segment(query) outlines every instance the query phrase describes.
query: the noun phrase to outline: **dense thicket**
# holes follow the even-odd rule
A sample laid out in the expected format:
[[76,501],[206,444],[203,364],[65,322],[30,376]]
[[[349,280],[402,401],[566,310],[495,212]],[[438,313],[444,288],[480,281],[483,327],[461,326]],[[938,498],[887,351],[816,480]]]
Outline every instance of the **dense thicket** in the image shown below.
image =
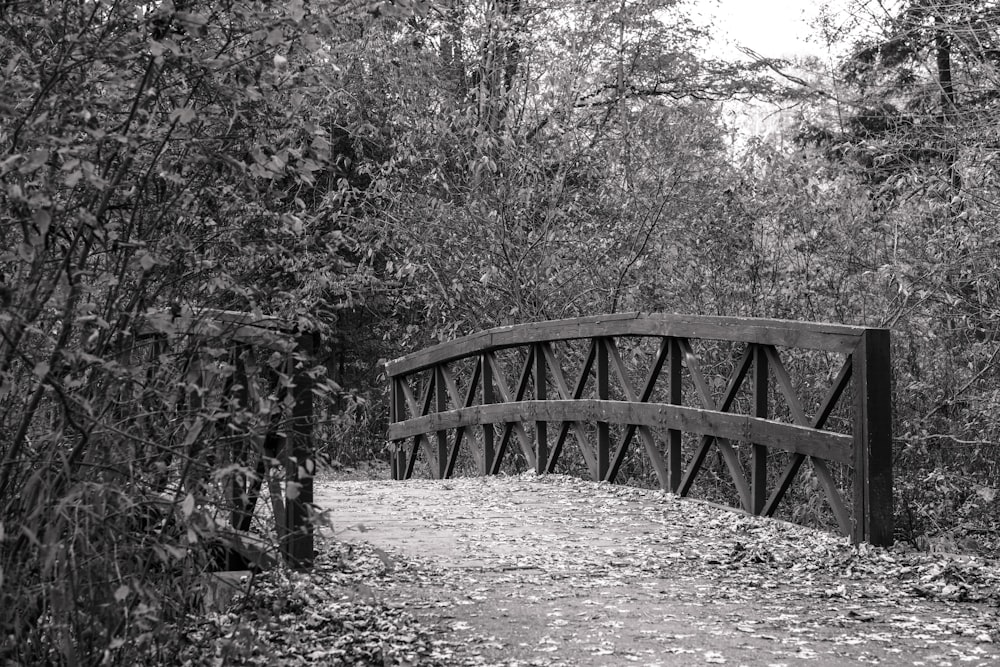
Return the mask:
[[270,466],[268,436],[280,433],[290,413],[285,355],[231,348],[225,332],[193,339],[173,316],[207,307],[272,315],[335,339],[340,313],[377,288],[357,267],[358,244],[351,230],[361,187],[347,128],[357,123],[357,106],[343,93],[346,74],[337,67],[345,35],[361,32],[368,15],[362,6],[220,0],[156,3],[31,1],[0,5],[0,184],[0,541],[1,660],[30,664],[118,661],[163,643],[156,630],[195,598],[196,578],[250,528],[246,520],[229,521],[230,513]]
[[997,467],[997,210],[998,10],[988,2],[909,2],[892,15],[864,16],[869,36],[838,69],[837,81],[802,116],[797,142],[735,141],[718,102],[784,94],[764,73],[773,62],[737,67],[699,57],[706,36],[674,0],[628,0],[613,4],[571,0],[441,0],[430,2],[190,0],[157,3],[34,1],[0,3],[0,428],[0,591],[2,659],[37,662],[123,661],[167,646],[158,629],[189,602],[185,594],[222,547],[247,538],[226,523],[235,497],[273,463],[268,437],[284,430],[289,413],[287,356],[231,347],[227,335],[190,338],[171,315],[202,307],[267,314],[320,332],[322,342],[313,372],[321,382],[319,435],[326,455],[346,461],[380,456],[385,411],[377,363],[433,341],[504,323],[627,310],[781,317],[893,327],[901,538],[951,535],[969,511],[995,498]]

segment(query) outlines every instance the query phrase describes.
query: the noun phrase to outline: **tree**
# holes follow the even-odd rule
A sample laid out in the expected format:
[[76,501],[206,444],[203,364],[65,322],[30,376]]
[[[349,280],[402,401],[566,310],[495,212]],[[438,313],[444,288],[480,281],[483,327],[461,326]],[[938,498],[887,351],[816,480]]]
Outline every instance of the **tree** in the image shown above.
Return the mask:
[[390,158],[378,177],[393,224],[386,226],[384,262],[409,289],[405,307],[423,312],[430,326],[419,328],[440,338],[496,324],[636,307],[637,269],[663,247],[710,191],[713,200],[723,191],[718,180],[726,168],[724,129],[716,122],[713,102],[757,85],[751,77],[729,78],[733,71],[692,56],[703,34],[686,20],[678,2],[583,3],[566,2],[456,2],[383,36],[383,48],[397,54],[398,63],[371,64],[372,86],[402,91],[379,121],[391,139]]

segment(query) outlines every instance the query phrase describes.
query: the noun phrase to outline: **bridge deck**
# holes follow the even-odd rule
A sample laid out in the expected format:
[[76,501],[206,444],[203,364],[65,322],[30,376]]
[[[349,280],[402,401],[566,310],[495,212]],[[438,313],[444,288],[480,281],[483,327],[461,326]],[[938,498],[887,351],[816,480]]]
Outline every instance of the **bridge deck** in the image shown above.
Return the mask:
[[[989,664],[1000,657],[994,645],[975,640],[996,627],[997,612],[978,605],[957,605],[914,597],[896,569],[877,557],[856,557],[846,538],[685,500],[661,493],[552,475],[396,481],[317,482],[316,501],[331,510],[338,539],[368,542],[382,549],[395,572],[374,595],[405,608],[483,657],[489,664],[596,665],[785,664],[834,665],[877,661],[884,665],[935,663],[949,655],[976,658],[967,664]],[[431,566],[416,577],[401,561],[415,558]]]

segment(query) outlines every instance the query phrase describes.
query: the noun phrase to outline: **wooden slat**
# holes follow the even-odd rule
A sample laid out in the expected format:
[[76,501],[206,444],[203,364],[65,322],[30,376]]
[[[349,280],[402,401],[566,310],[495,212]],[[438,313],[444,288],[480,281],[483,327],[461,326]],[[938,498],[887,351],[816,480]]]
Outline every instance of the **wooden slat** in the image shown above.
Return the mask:
[[776,349],[771,345],[762,346],[778,383],[778,387],[785,399],[787,406],[792,414],[794,422],[801,425],[809,424],[809,420],[801,406],[790,377]]
[[[613,482],[624,459],[629,445],[637,430],[644,444],[647,456],[653,466],[662,488],[666,488],[669,482],[666,464],[656,445],[652,431],[647,426],[629,424],[617,445],[604,481]],[[610,363],[628,400],[634,402],[646,402],[652,393],[653,386],[664,362],[663,346],[654,364],[655,373],[648,374],[641,397],[637,395],[628,377],[624,362],[616,345],[610,341],[606,341]]]
[[[668,403],[674,405],[683,405],[681,352],[676,339],[672,338],[666,338],[662,340],[666,345],[668,356]],[[673,493],[679,493],[682,481],[683,466],[682,459],[682,432],[676,429],[670,429],[668,433],[668,467],[670,479],[667,490]]]
[[413,372],[446,362],[484,352],[549,341],[621,336],[641,336],[674,337],[753,343],[850,353],[857,345],[865,329],[861,327],[767,319],[632,313],[627,313],[542,322],[495,328],[426,349],[386,363],[386,371],[389,376]]
[[[488,353],[484,357],[491,368],[495,387],[506,404],[513,404],[519,402],[526,386],[526,376],[530,369],[530,365],[526,363],[520,377],[518,396],[513,395],[506,383],[503,371],[493,353]],[[522,424],[518,422],[508,422],[511,426],[505,430],[494,464],[494,472],[496,472],[503,456],[512,430],[517,435],[522,452],[531,467],[535,467],[535,463],[531,445],[530,439]],[[516,405],[507,409],[516,410]]]
[[[480,470],[482,475],[492,474],[495,470],[494,461],[495,463],[494,438],[495,434],[493,424],[484,424],[482,428],[483,442],[483,459]],[[478,366],[481,371],[482,404],[486,405],[494,403],[494,386],[492,374],[492,367],[488,362],[487,355],[483,354],[479,356]]]
[[[608,347],[605,339],[596,339],[597,351],[596,372],[597,396],[599,400],[606,401],[610,398]],[[596,474],[592,476],[595,481],[603,480],[608,472],[610,460],[610,424],[606,421],[600,419],[597,423],[598,438],[597,447],[597,465]]]
[[795,425],[779,423],[749,416],[669,404],[585,399],[575,400],[522,401],[518,403],[481,405],[429,415],[390,425],[388,439],[396,440],[438,430],[490,423],[518,423],[526,421],[575,421],[641,424],[654,428],[673,429],[716,437],[752,442],[766,442],[769,446],[842,463],[851,463],[853,436],[817,430]]
[[[691,488],[709,450],[715,439],[714,435],[707,435],[702,438],[696,451],[683,475],[675,488],[677,493],[682,496],[687,495]],[[752,364],[752,352],[749,345],[735,367],[723,396],[719,411],[726,412],[730,409],[735,398]],[[683,355],[683,349],[679,341],[675,341],[677,356]],[[677,372],[678,396],[679,402],[679,368]]]
[[[390,391],[389,422],[392,423],[403,420],[405,413],[405,401],[402,390],[401,385],[405,382],[405,378],[390,378]],[[393,479],[398,480],[403,479],[405,459],[400,454],[403,450],[398,441],[393,441],[393,450],[391,455],[392,467],[392,475]]]
[[[408,382],[404,379],[401,385],[402,393],[411,415],[427,415],[431,404],[433,383],[429,381],[425,383],[423,396],[419,404],[417,401]],[[418,434],[414,443],[414,451],[411,455],[408,462],[406,480],[412,475],[413,464],[416,457],[416,453],[420,447],[424,448],[429,460],[432,456],[430,440],[428,434]]]
[[834,480],[824,460],[814,457],[809,457],[816,475],[838,522],[842,535],[850,536],[852,528],[850,513],[843,502]]
[[420,448],[421,438],[426,439],[426,436],[418,436],[413,439],[410,453],[406,460],[406,467],[404,472],[403,479],[410,479],[412,476],[415,464]]
[[[768,418],[769,365],[766,350],[763,346],[753,345],[753,416],[761,418]],[[767,497],[767,471],[768,451],[766,445],[753,443],[751,457],[751,471],[752,513],[759,516],[765,509]]]
[[[435,412],[439,413],[447,411],[447,391],[444,376],[447,365],[441,364],[433,368]],[[439,479],[445,479],[449,448],[448,443],[447,430],[439,429],[436,434],[435,464],[436,462],[435,476]]]
[[[716,435],[715,443],[723,457],[744,509],[752,513],[751,491],[744,471],[737,454],[727,438]],[[700,369],[700,362],[686,339],[678,339],[678,343],[684,355],[687,366],[703,404],[710,411],[716,410],[714,399]],[[731,397],[736,397],[734,392]]]
[[[542,349],[546,355],[551,374],[560,397],[564,399],[577,399],[581,397],[586,386],[587,380],[596,357],[596,347],[592,340],[587,355],[571,394],[563,374],[560,361],[550,343],[543,344]],[[577,422],[563,422],[556,442],[550,453],[550,457],[546,468],[547,472],[553,472],[570,428],[574,429],[574,434],[577,439],[578,446],[592,475],[596,474],[597,466],[596,458],[587,433],[581,424]]]
[[[547,400],[547,377],[545,356],[540,344],[533,346],[534,366],[534,379],[535,399],[541,401]],[[547,422],[545,420],[535,421],[536,436],[535,465],[536,474],[545,474],[548,460]]]
[[[463,399],[453,374],[447,366],[442,366],[442,373],[448,392],[453,404],[467,407],[471,405],[475,397],[480,371],[480,362],[477,360]],[[456,430],[453,444],[449,451],[444,474],[444,478],[450,478],[454,470],[463,439],[466,433],[471,433],[471,439],[476,439],[474,428],[463,427]],[[473,445],[472,449],[474,457],[478,465],[481,457],[477,447]]]
[[[851,377],[852,371],[851,357],[849,355],[823,400],[811,426],[816,429],[822,429],[846,388]],[[793,481],[804,459],[801,455],[796,455],[784,470],[762,512],[763,516],[773,516],[774,512]]]

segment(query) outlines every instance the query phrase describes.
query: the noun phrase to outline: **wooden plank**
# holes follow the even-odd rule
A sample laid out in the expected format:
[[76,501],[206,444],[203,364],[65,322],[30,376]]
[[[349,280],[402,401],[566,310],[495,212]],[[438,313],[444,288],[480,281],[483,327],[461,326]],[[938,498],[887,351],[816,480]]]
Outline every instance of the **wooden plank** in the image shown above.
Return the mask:
[[[390,378],[390,390],[389,423],[395,423],[401,421],[405,418],[405,399],[400,385],[404,383],[404,378]],[[395,480],[402,480],[404,472],[405,456],[399,441],[392,441],[393,449],[391,456],[392,468],[392,478]]]
[[[812,428],[822,429],[846,388],[851,377],[852,371],[851,355],[847,357],[820,406],[811,424]],[[785,468],[776,485],[762,512],[764,516],[773,516],[774,512],[793,481],[804,459],[802,455],[796,455]]]
[[[503,375],[503,370],[500,366],[494,354],[490,353],[486,355],[487,362],[491,367],[495,386],[504,403],[516,405],[520,402],[527,384],[526,380],[530,367],[530,354],[521,372],[518,391],[516,397],[510,390]],[[517,435],[522,453],[529,463],[529,467],[535,467],[535,463],[530,439],[522,424],[517,422],[507,422],[511,425],[505,429],[498,452],[497,459],[494,464],[494,475],[498,470],[498,466],[507,447],[511,432]]]
[[418,436],[413,439],[410,453],[406,460],[406,466],[403,479],[410,479],[412,476],[415,464],[420,448],[421,439],[426,439],[426,436]]
[[[495,454],[494,447],[494,424],[484,424],[482,428],[483,440],[483,461],[480,473],[485,476],[492,473],[494,469]],[[481,370],[482,404],[486,405],[494,403],[493,369],[488,360],[487,355],[483,354],[479,358],[479,366]]]
[[865,328],[860,327],[786,320],[640,313],[626,313],[532,323],[495,328],[422,350],[387,363],[386,370],[389,376],[425,369],[442,362],[449,361],[488,351],[549,341],[621,336],[641,336],[674,337],[756,343],[849,353],[855,348]]
[[808,424],[809,420],[801,406],[790,377],[776,349],[770,345],[762,346],[776,378],[779,390],[785,398],[787,406],[792,414],[794,423],[804,425]]
[[[683,497],[689,492],[709,450],[716,438],[711,435],[706,435],[702,439],[688,466],[676,487],[676,492]],[[726,412],[730,409],[735,398],[752,364],[752,355],[749,345],[735,367],[723,396],[719,411]],[[673,363],[680,364],[680,359],[684,352],[680,340],[674,340],[676,350],[675,355],[678,359]],[[676,384],[679,392],[680,382],[680,371],[678,365]],[[680,402],[680,392],[678,394],[677,402]],[[671,401],[675,400],[671,396]]]
[[[446,472],[449,449],[448,444],[447,430],[441,429],[436,432],[435,468],[434,472],[437,479],[442,479],[446,478]],[[435,413],[447,412],[447,391],[444,376],[446,364],[439,364],[433,370]]]
[[[753,388],[753,416],[765,419],[768,417],[769,361],[765,346],[753,345],[753,376],[752,380]],[[751,455],[751,471],[752,513],[759,516],[764,510],[767,499],[767,467],[768,451],[766,445],[753,443]]]
[[765,504],[760,514],[767,517],[773,516],[778,506],[789,488],[806,457],[802,454],[794,453],[782,472],[769,499]]
[[[535,400],[544,401],[547,397],[547,379],[545,355],[540,344],[533,346]],[[535,472],[540,475],[545,473],[548,460],[547,422],[543,420],[535,421],[536,437],[535,464]]]
[[[467,407],[471,405],[475,397],[480,370],[480,366],[477,360],[463,399],[455,379],[454,375],[447,366],[440,366],[448,392],[453,404]],[[470,438],[475,439],[474,430],[470,427],[463,427],[455,430],[454,441],[449,450],[444,474],[444,478],[450,478],[453,474],[454,470],[464,437],[467,432],[471,434]],[[479,464],[480,454],[477,447],[473,445],[472,450],[475,459]]]
[[855,386],[855,400],[854,521],[853,539],[857,542],[866,541],[879,546],[891,545],[893,540],[892,438],[891,423],[892,418],[890,344],[888,330],[869,329],[865,332],[853,355]]
[[[721,454],[736,488],[743,507],[748,512],[752,512],[751,491],[738,456],[728,439],[716,435],[715,443]],[[678,343],[683,353],[689,373],[693,380],[704,407],[711,411],[715,410],[716,406],[710,390],[700,370],[700,363],[689,343],[686,339],[678,339]],[[736,397],[733,391],[731,398]],[[743,363],[737,369],[741,368]],[[728,409],[727,405],[724,410]]]
[[[626,428],[615,449],[605,480],[613,483],[626,454],[630,443],[637,430],[643,442],[647,456],[653,466],[662,489],[669,484],[665,461],[657,446],[651,430],[647,426],[630,424]],[[660,351],[653,365],[654,373],[648,373],[641,397],[637,395],[627,373],[624,362],[617,347],[613,341],[608,341],[607,345],[610,363],[628,400],[634,402],[647,402],[652,393],[652,389],[664,362],[664,346],[660,345]]]
[[[596,370],[597,398],[606,402],[609,398],[609,370],[608,345],[606,340],[600,339],[595,340],[597,353]],[[607,421],[599,420],[597,424],[598,437],[597,448],[597,460],[596,475],[592,478],[596,481],[604,480],[609,468],[610,456],[610,425]]]
[[388,436],[391,440],[401,439],[436,430],[489,423],[516,423],[541,420],[556,421],[606,422],[620,424],[643,424],[651,428],[674,429],[715,437],[751,442],[763,442],[773,447],[842,463],[850,463],[852,459],[852,436],[771,421],[750,416],[668,404],[586,399],[572,400],[523,401],[511,404],[501,403],[475,406],[429,415],[390,425]]
[[[668,402],[672,405],[682,405],[682,359],[679,346],[675,338],[665,338],[668,355]],[[668,434],[668,456],[669,486],[667,490],[673,493],[678,493],[681,486],[683,469],[682,456],[682,432],[677,429],[669,429]]]
[[[430,409],[432,394],[432,382],[428,381],[424,384],[422,397],[419,404],[409,384],[404,377],[400,385],[402,395],[411,415],[426,415]],[[413,451],[408,458],[406,473],[403,479],[409,479],[412,474],[413,467],[419,449],[423,447],[429,461],[432,456],[430,439],[426,433],[417,435],[413,444]]]
[[844,504],[833,478],[824,460],[813,457],[810,460],[817,477],[838,522],[842,534],[849,537],[852,532],[852,525],[850,513]]
[[[561,363],[550,343],[543,344],[542,349],[547,356],[549,367],[558,392],[563,399],[577,399],[581,397],[584,390],[596,357],[596,345],[592,339],[586,358],[579,374],[572,393],[569,392],[561,367]],[[557,461],[560,455],[570,428],[574,430],[578,445],[592,476],[596,474],[597,466],[596,458],[587,433],[581,424],[574,422],[563,422],[556,443],[552,449],[546,469],[549,473],[553,472]]]

